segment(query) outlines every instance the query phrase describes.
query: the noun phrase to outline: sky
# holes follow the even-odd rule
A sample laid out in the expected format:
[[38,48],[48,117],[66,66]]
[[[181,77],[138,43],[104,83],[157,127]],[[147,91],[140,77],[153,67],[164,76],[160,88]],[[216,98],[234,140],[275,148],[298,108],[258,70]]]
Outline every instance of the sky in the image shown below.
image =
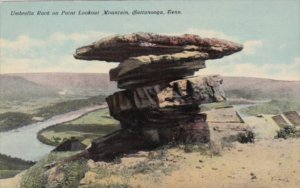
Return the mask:
[[[210,1],[107,1],[97,2],[93,1],[85,2],[80,1],[48,2],[0,2],[0,73],[49,72],[65,72],[104,73],[117,66],[119,63],[108,63],[101,61],[92,61],[74,60],[73,55],[76,48],[96,41],[106,36],[121,34],[127,34],[135,32],[151,32],[161,34],[178,35],[187,33],[200,35],[202,37],[212,37],[230,40],[244,45],[243,51],[217,60],[210,60],[206,62],[207,68],[201,70],[196,74],[220,74],[226,76],[240,76],[269,78],[283,80],[300,80],[300,0],[265,0],[260,1],[252,0],[236,0]],[[160,10],[166,12],[170,10],[178,10],[182,14],[146,15],[101,15],[105,10],[116,11],[126,11],[130,13],[135,10]],[[39,11],[59,12],[59,15],[42,15],[25,16],[11,15],[13,11],[31,11],[35,13]],[[61,11],[99,11],[100,15],[61,15]]]

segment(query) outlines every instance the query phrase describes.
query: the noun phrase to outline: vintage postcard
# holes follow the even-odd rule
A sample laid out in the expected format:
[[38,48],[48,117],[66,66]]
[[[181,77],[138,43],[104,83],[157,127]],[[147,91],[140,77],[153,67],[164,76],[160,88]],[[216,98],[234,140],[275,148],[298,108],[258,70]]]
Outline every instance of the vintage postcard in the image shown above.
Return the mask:
[[251,0],[203,1],[0,1],[0,188],[119,188],[258,188],[278,187],[297,188],[300,184],[300,0],[271,0],[259,1]]

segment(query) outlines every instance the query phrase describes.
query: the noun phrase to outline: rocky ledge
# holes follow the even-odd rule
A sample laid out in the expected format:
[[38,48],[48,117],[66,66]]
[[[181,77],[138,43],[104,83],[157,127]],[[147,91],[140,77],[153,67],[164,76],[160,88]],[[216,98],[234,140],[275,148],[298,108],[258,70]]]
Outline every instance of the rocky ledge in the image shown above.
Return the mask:
[[160,35],[149,33],[135,33],[127,35],[120,35],[104,38],[92,44],[78,48],[74,56],[76,59],[93,60],[97,60],[109,62],[120,62],[119,66],[110,70],[110,80],[118,82],[118,87],[124,90],[115,93],[106,99],[108,104],[111,116],[120,121],[122,129],[105,137],[93,141],[91,147],[87,148],[87,157],[97,160],[110,160],[118,155],[135,151],[154,148],[160,145],[172,142],[208,142],[210,139],[210,133],[206,119],[206,114],[201,113],[199,105],[204,103],[219,102],[226,100],[225,94],[221,87],[222,83],[222,78],[218,75],[202,77],[204,76],[193,77],[195,72],[206,67],[205,60],[221,58],[242,50],[242,45],[229,41],[218,39],[201,38],[200,36],[187,34],[180,36],[174,36]]
[[77,49],[74,56],[76,59],[95,60],[101,60],[109,62],[122,62],[132,57],[153,55],[172,54],[181,52],[186,51],[191,51],[198,52],[202,55],[204,60],[209,59],[213,59],[222,58],[223,56],[230,55],[234,53],[242,50],[242,45],[229,41],[219,39],[211,38],[202,38],[197,35],[186,34],[181,36],[177,36],[159,35],[151,33],[135,33],[127,35],[118,35],[110,37],[104,38],[90,45],[84,46]]

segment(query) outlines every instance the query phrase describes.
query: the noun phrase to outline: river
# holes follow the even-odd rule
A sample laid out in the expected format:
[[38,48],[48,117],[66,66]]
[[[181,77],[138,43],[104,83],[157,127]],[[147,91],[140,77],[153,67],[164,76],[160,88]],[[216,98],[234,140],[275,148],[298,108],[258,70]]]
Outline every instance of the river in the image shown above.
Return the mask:
[[[54,149],[54,147],[42,143],[36,138],[38,131],[47,127],[76,119],[88,113],[98,109],[106,108],[108,105],[96,105],[98,106],[88,107],[75,111],[55,116],[45,121],[36,123],[6,132],[0,132],[0,153],[14,157],[20,158],[25,160],[36,161],[40,160],[44,156]],[[247,115],[241,113],[241,109],[246,107],[253,106],[263,103],[267,101],[257,101],[257,103],[255,104],[233,105],[235,109],[239,112],[242,118],[246,117]]]
[[99,105],[95,106],[89,107],[59,115],[53,117],[44,121],[28,125],[20,128],[5,132],[0,132],[0,153],[13,157],[21,158],[21,159],[33,161],[37,161],[54,149],[54,147],[42,143],[36,138],[37,134],[40,130],[50,126],[70,121],[78,118],[90,112],[107,107],[107,105]]

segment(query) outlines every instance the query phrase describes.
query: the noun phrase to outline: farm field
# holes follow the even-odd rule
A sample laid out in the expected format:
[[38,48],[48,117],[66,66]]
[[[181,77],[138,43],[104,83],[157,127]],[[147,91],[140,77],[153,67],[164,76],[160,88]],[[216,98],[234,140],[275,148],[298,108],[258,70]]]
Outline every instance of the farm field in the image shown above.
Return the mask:
[[111,117],[109,115],[108,109],[102,109],[90,113],[80,118],[66,123],[60,124],[46,128],[39,132],[38,135],[39,140],[46,144],[53,145],[57,145],[63,141],[67,139],[74,138],[81,140],[84,144],[88,145],[93,139],[104,136],[110,133],[119,129],[119,122],[115,120]]

